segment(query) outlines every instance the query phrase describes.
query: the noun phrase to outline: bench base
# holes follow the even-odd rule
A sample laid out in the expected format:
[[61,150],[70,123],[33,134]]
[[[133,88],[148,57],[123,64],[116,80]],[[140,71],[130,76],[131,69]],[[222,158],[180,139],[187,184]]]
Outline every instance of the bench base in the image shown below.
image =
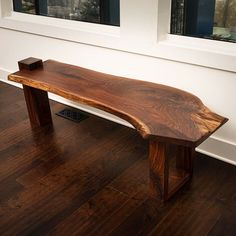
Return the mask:
[[159,142],[154,140],[150,140],[149,153],[150,179],[150,196],[164,201],[168,200],[171,196],[181,188],[185,183],[191,179],[193,171],[193,164],[194,160],[195,152],[194,148],[187,147]]

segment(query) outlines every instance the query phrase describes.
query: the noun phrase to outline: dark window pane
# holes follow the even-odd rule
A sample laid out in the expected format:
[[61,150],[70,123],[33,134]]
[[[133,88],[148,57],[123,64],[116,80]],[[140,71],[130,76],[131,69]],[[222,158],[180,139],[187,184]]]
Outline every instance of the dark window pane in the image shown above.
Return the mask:
[[59,0],[14,0],[14,10],[18,12],[34,14],[52,17],[73,20],[82,21],[112,25],[119,26],[120,24],[120,19],[119,0]]
[[171,28],[171,33],[176,34],[197,37],[227,41],[232,42],[236,42],[236,0],[172,0]]
[[236,43],[236,0],[218,0],[217,2],[216,0],[216,5],[214,19],[214,26],[213,33],[214,37],[218,38],[222,38],[234,40]]
[[184,0],[172,0],[171,17],[171,33],[173,34],[177,34],[181,35],[184,34],[184,15],[185,17],[184,11],[185,3],[184,5]]
[[17,1],[13,1],[14,9],[16,11],[26,13],[33,14],[37,13],[35,11],[35,1],[33,0],[27,0],[23,1],[19,0],[15,0]]

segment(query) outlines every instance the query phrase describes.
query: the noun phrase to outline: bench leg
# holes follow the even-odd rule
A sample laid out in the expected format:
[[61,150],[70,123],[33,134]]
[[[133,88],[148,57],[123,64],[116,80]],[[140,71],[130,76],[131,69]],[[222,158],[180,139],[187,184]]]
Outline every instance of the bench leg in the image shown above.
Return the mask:
[[152,197],[159,199],[166,199],[168,194],[168,170],[169,172],[168,163],[169,165],[168,160],[169,161],[165,154],[166,150],[166,144],[164,143],[153,141],[151,140],[149,145],[149,156],[150,176],[150,193]]
[[31,124],[32,127],[36,127],[43,126],[48,124],[52,124],[52,120],[49,102],[48,95],[46,91],[44,91],[34,88],[24,85],[23,86],[24,94],[27,107],[30,120]]
[[[190,179],[192,175],[194,155],[195,152],[193,148],[179,146],[175,145],[171,145],[161,142],[150,140],[149,153],[150,178],[150,196],[162,201],[166,201],[175,193]],[[176,158],[176,166],[170,165],[170,159]]]
[[190,176],[191,177],[192,177],[193,171],[193,167],[195,156],[195,152],[194,148],[190,148],[182,146],[178,146],[177,148],[176,159],[176,168],[181,170],[185,170]]

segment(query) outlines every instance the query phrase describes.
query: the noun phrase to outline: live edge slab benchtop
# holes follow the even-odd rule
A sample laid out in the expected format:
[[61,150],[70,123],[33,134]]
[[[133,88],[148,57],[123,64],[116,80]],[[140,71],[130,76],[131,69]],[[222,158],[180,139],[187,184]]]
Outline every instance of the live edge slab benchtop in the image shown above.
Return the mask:
[[[52,120],[47,92],[53,93],[76,102],[86,104],[100,109],[113,114],[127,121],[133,125],[143,138],[149,140],[150,191],[150,196],[163,200],[167,200],[184,184],[192,177],[195,148],[228,120],[206,108],[199,98],[191,94],[181,90],[167,86],[148,82],[124,78],[97,72],[83,68],[50,60],[43,62],[39,59],[33,58],[28,58],[18,63],[20,71],[13,74],[9,75],[9,80],[23,84],[24,93],[31,124],[34,127],[51,124]],[[175,160],[175,165],[170,164]]]

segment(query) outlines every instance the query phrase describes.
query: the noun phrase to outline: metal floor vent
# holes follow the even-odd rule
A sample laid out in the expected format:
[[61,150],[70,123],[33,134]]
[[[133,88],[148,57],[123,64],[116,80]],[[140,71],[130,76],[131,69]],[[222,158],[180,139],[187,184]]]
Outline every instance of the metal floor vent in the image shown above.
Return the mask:
[[86,115],[80,111],[70,108],[65,108],[67,109],[64,109],[56,113],[56,115],[57,115],[70,120],[76,122],[81,122],[83,120],[87,119],[89,116]]

